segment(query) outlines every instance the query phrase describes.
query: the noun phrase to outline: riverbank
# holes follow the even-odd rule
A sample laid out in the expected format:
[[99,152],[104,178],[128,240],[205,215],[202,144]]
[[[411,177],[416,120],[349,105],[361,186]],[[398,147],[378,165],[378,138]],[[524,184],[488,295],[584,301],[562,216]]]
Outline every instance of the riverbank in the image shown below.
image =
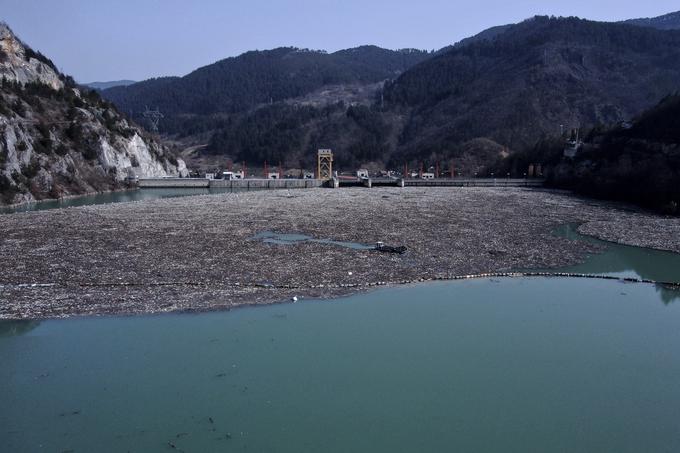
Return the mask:
[[133,192],[139,190],[136,187],[125,186],[118,189],[107,190],[87,192],[77,194],[63,195],[58,198],[50,198],[36,199],[19,203],[7,204],[0,204],[0,214],[7,213],[13,213],[14,211],[29,210],[33,207],[39,206],[45,204],[53,204],[66,202],[70,200],[79,199],[85,197],[92,197],[100,195],[104,195],[120,193]]
[[[552,232],[561,223],[582,223],[580,231],[607,240],[680,252],[680,219],[669,219],[555,192],[518,189],[469,188],[382,188],[369,190],[357,189],[243,192],[92,206],[0,216],[0,318],[51,318],[78,315],[155,313],[173,311],[216,310],[290,300],[293,296],[323,298],[348,294],[387,283],[399,283],[489,272],[506,272],[516,269],[557,268],[581,262],[587,254],[599,250],[595,244],[556,237]],[[371,244],[380,241],[409,248],[404,256],[346,248],[315,242],[302,242],[290,245],[270,244],[252,237],[266,231],[304,234],[315,238]]]

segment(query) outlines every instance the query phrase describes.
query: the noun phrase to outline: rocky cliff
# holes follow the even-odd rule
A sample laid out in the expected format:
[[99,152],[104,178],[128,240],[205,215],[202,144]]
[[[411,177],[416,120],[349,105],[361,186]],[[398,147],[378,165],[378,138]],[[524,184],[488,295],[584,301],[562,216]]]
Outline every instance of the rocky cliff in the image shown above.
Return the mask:
[[39,199],[119,189],[124,187],[131,178],[186,175],[186,165],[161,144],[122,116],[110,103],[100,98],[97,92],[80,89],[70,77],[61,74],[50,60],[22,43],[5,24],[0,24],[0,204],[28,202]]

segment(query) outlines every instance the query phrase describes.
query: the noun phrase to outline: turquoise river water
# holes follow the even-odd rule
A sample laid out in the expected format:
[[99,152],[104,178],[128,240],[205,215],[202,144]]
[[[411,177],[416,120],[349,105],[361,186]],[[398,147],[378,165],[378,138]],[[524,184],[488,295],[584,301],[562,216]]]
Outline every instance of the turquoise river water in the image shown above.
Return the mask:
[[[0,322],[0,452],[412,452],[680,452],[680,293],[654,285],[602,280],[558,278],[503,278],[425,284],[384,289],[332,301],[311,301],[214,313],[129,317],[80,318],[50,321]],[[609,244],[607,251],[568,271],[680,281],[680,255]],[[557,234],[574,237],[574,228],[567,226]]]
[[34,203],[29,203],[14,207],[0,207],[0,214],[16,213],[21,212],[45,210],[92,205],[127,202],[198,195],[204,195],[231,192],[240,190],[227,189],[189,188],[160,188],[156,189],[150,188],[136,190],[112,192],[81,196],[56,200],[50,200]]

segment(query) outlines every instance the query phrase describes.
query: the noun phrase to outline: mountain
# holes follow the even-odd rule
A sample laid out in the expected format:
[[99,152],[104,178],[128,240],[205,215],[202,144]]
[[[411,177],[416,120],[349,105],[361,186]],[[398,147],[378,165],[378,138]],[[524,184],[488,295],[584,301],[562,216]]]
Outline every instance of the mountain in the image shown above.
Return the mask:
[[542,162],[549,184],[555,187],[574,190],[587,196],[631,202],[672,215],[680,215],[680,94],[667,97],[654,107],[642,113],[632,121],[608,127],[598,127],[587,133],[575,156],[565,158],[566,136],[547,139],[525,151],[517,153],[499,164],[496,169],[500,174],[522,172],[530,163]]
[[663,97],[680,89],[680,32],[570,18],[537,17],[440,52],[414,66],[383,87],[381,100],[376,97],[363,103],[338,103],[320,107],[304,103],[302,97],[285,105],[266,105],[254,111],[241,112],[214,122],[212,126],[215,130],[204,153],[257,163],[282,161],[286,166],[311,165],[315,148],[333,148],[338,168],[353,168],[370,163],[400,168],[406,163],[413,165],[454,162],[457,171],[469,175],[477,174],[500,156],[532,146],[539,140],[566,129],[616,123],[631,118]]
[[680,11],[671,13],[653,18],[649,18],[633,19],[625,21],[623,23],[640,26],[650,27],[665,30],[676,30],[680,29]]
[[22,43],[6,24],[0,24],[0,204],[12,204],[47,198],[117,189],[124,187],[129,176],[165,176],[186,173],[184,162],[175,158],[165,147],[119,114],[113,105],[103,99],[94,91],[80,89],[71,78],[60,73],[49,59]]
[[98,90],[102,90],[119,86],[128,86],[137,82],[130,80],[119,80],[117,81],[99,82],[95,82],[80,84],[92,89]]
[[680,90],[680,32],[619,24],[595,22],[574,18],[537,17],[511,27],[491,40],[482,40],[455,48],[417,65],[386,86],[384,92],[386,108],[407,118],[392,160],[397,161],[426,158],[431,155],[445,157],[460,144],[475,138],[484,137],[514,149],[524,148],[562,128],[583,127],[615,123],[632,117],[668,94]]
[[453,45],[442,48],[437,53],[441,54],[460,47],[470,44],[482,41],[490,41],[502,34],[516,24],[506,24],[508,25],[503,25],[491,27],[475,35],[465,38]]
[[104,90],[102,95],[113,102],[124,112],[132,112],[133,118],[140,119],[146,107],[154,108],[158,107],[167,118],[161,125],[165,133],[181,133],[182,120],[190,117],[243,112],[263,104],[278,102],[307,95],[325,87],[348,85],[363,85],[372,84],[396,77],[404,71],[428,57],[428,52],[413,50],[392,51],[372,46],[364,46],[331,53],[293,48],[281,48],[264,51],[253,51],[200,68],[183,77],[167,77],[147,80],[125,87],[116,87]]
[[201,149],[202,157],[211,156],[221,165],[228,159],[256,163],[281,161],[288,166],[310,166],[316,148],[333,148],[338,168],[372,164],[401,168],[404,163],[413,164],[458,161],[457,170],[464,174],[476,174],[497,158],[530,146],[562,129],[585,128],[629,119],[680,88],[680,31],[571,18],[537,17],[519,23],[494,27],[435,53],[412,51],[391,51],[369,46],[332,53],[286,48],[248,53],[201,68],[184,77],[168,77],[105,90],[103,95],[138,118],[146,106],[163,111],[162,132],[188,145],[209,144]]
[[[647,18],[631,19],[619,22],[625,24],[650,27],[665,30],[680,29],[680,11],[652,18]],[[439,53],[480,41],[490,41],[517,24],[508,24],[488,28],[477,34],[462,40],[452,46],[444,47]]]
[[[625,24],[650,27],[665,30],[680,29],[680,11],[652,18],[648,18],[632,19],[619,22]],[[452,46],[444,47],[439,53],[450,50],[454,48],[463,46],[480,41],[490,41],[517,24],[508,24],[488,28],[477,34],[462,40]]]

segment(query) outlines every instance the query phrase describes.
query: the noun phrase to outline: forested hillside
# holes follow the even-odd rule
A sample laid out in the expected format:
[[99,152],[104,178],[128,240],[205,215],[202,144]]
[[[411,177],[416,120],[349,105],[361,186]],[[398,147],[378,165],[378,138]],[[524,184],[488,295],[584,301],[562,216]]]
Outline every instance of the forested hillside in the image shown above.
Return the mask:
[[[368,160],[399,168],[405,163],[430,163],[453,159],[469,161],[465,156],[479,154],[473,165],[458,170],[470,174],[480,170],[480,161],[495,160],[499,154],[489,154],[489,149],[521,150],[544,138],[575,127],[586,128],[630,119],[668,94],[680,89],[680,31],[665,31],[629,25],[594,22],[573,18],[538,17],[511,27],[490,39],[480,39],[439,54],[413,67],[384,88],[384,101],[376,98],[372,106],[364,107],[366,121],[355,121],[357,109],[339,105],[326,109],[271,106],[261,111],[236,115],[219,124],[208,149],[211,153],[251,161],[297,159],[299,155],[312,155],[315,147],[330,147],[337,151],[339,162],[354,165]],[[476,150],[470,143],[494,144]]]
[[[563,130],[613,124],[630,119],[680,88],[680,30],[669,30],[674,14],[633,24],[596,22],[575,18],[536,17],[518,24],[495,27],[434,54],[416,51],[390,51],[368,46],[330,54],[290,48],[251,52],[207,66],[181,78],[162,78],[103,91],[124,111],[139,115],[146,106],[160,108],[166,116],[161,123],[161,132],[190,144],[208,144],[205,153],[255,164],[283,161],[293,165],[309,165],[317,148],[333,148],[339,165],[351,167],[372,162],[394,168],[454,160],[464,163],[456,170],[471,175],[507,153],[522,150]],[[351,97],[350,87],[363,95]]]
[[664,30],[680,29],[680,11],[671,13],[657,17],[651,18],[632,19],[624,22],[624,23],[641,26],[651,27]]
[[474,42],[437,56],[413,68],[385,88],[385,100],[390,109],[403,111],[409,115],[398,151],[406,157],[444,151],[472,138],[485,136],[514,150],[531,145],[544,136],[554,135],[562,127],[583,127],[613,123],[630,118],[668,94],[680,89],[680,32],[659,30],[628,25],[593,22],[574,18],[559,18],[537,17],[512,27],[493,39]]
[[293,106],[281,103],[256,110],[252,114],[234,115],[213,136],[206,152],[218,155],[229,155],[236,161],[244,161],[260,164],[266,161],[273,163],[283,162],[287,167],[304,168],[313,168],[317,148],[333,148],[336,167],[350,169],[367,162],[383,162],[384,157],[389,155],[389,143],[397,139],[392,119],[376,108],[363,105],[347,106],[343,103],[331,104],[323,107]]
[[366,46],[332,53],[291,48],[282,48],[266,51],[251,51],[237,57],[225,59],[199,69],[183,77],[169,77],[148,80],[125,87],[115,87],[103,91],[103,96],[112,101],[123,111],[140,120],[146,106],[160,109],[168,119],[161,124],[162,132],[173,134],[182,132],[186,120],[193,118],[192,124],[203,121],[202,116],[209,124],[211,115],[243,112],[262,104],[273,103],[301,96],[329,85],[346,84],[369,84],[396,77],[404,71],[427,57],[427,52],[412,50],[393,51],[371,46]]
[[675,94],[666,98],[656,106],[640,115],[634,122],[607,128],[601,127],[591,130],[574,158],[564,157],[565,137],[557,137],[543,141],[525,151],[517,153],[496,166],[497,172],[518,174],[532,162],[542,162],[550,185],[561,188],[572,189],[580,193],[601,198],[634,202],[669,214],[680,215],[680,95]]

